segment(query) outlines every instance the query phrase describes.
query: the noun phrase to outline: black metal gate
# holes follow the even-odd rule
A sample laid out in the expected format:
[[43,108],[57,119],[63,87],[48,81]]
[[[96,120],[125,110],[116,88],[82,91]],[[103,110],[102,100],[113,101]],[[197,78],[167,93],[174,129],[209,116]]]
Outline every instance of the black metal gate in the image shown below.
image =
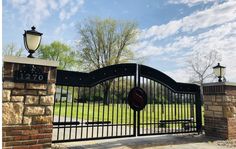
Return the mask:
[[[163,73],[147,66],[134,64],[119,64],[102,68],[89,73],[86,73],[57,70],[57,86],[54,105],[53,116],[53,142],[61,142],[81,140],[87,140],[109,138],[127,137],[147,135],[200,132],[202,127],[201,111],[200,88],[194,84],[178,83]],[[135,87],[139,87],[144,91],[147,97],[145,108],[139,111],[133,110],[130,106],[128,100],[129,91]]]

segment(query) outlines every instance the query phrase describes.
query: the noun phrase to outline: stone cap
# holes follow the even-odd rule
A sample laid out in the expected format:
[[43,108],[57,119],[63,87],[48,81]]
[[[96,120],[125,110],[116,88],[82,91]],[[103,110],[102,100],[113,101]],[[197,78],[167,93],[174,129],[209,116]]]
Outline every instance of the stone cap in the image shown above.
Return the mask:
[[204,87],[211,86],[223,86],[221,85],[226,86],[236,86],[236,83],[234,82],[213,82],[211,83],[207,83],[203,84]]
[[4,56],[3,59],[4,62],[14,63],[27,64],[38,65],[45,66],[58,67],[59,65],[60,64],[56,61],[45,60],[41,59],[33,58],[22,57],[12,56]]
[[235,96],[236,94],[236,83],[230,82],[214,82],[216,83],[211,83],[203,84],[203,94],[206,95],[231,95]]

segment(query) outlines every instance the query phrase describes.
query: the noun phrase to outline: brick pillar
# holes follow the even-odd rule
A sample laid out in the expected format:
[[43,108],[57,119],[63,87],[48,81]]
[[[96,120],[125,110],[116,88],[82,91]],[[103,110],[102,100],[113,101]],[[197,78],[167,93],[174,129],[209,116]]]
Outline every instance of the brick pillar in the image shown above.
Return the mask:
[[[52,139],[52,115],[55,89],[56,73],[57,62],[50,61],[37,59],[24,58],[18,57],[8,56],[4,58],[3,70],[2,111],[3,116],[2,119],[2,123],[3,127],[2,131],[3,143],[3,148],[7,149],[8,148],[28,148],[50,148]],[[20,70],[23,66],[37,66],[43,73],[47,74],[47,82],[41,83],[32,83],[32,80],[20,82],[21,81],[17,80],[16,81],[15,72]]]
[[204,117],[205,121],[205,130],[206,136],[214,137],[224,139],[236,139],[236,83],[224,83],[220,82],[222,83],[213,83],[205,84],[203,88],[204,96],[204,107],[205,113]]

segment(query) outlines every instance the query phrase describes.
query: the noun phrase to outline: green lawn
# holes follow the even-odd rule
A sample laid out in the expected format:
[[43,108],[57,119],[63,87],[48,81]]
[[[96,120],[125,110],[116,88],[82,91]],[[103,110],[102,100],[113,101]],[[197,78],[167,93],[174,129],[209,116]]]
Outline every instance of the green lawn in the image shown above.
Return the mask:
[[[54,115],[58,115],[65,116],[69,118],[76,119],[76,118],[81,121],[83,119],[84,122],[89,121],[110,121],[114,124],[120,123],[124,123],[128,124],[133,123],[133,111],[134,110],[130,109],[129,105],[123,104],[116,104],[104,105],[101,103],[94,103],[92,102],[88,104],[89,103],[77,103],[73,102],[75,103],[60,103],[55,103],[54,114]],[[140,112],[140,118],[141,122],[148,123],[156,123],[162,120],[186,119],[190,119],[190,115],[191,111],[190,104],[167,104],[163,106],[160,104],[147,104],[145,108],[145,109]],[[195,116],[195,106],[193,109]]]

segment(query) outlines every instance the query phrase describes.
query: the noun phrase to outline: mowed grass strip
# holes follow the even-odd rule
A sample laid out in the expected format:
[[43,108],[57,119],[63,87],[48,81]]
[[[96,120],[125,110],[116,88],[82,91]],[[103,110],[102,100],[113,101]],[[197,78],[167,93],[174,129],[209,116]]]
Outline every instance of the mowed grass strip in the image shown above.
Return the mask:
[[[116,124],[132,124],[134,115],[133,110],[126,104],[113,104],[105,105],[102,103],[76,103],[74,102],[73,104],[68,102],[69,103],[62,102],[61,104],[57,102],[55,105],[54,111],[54,115],[61,116],[65,116],[69,119],[71,118],[72,122],[78,119],[78,121],[88,122],[87,121],[91,122],[94,121],[111,121],[111,123]],[[157,104],[147,104],[145,108],[141,111],[140,112],[140,119],[141,123],[157,123],[161,120],[165,120],[186,119],[190,119],[191,115],[191,109],[190,104],[163,104],[165,105]],[[195,108],[195,105],[194,105],[193,110],[194,118],[196,114]]]

